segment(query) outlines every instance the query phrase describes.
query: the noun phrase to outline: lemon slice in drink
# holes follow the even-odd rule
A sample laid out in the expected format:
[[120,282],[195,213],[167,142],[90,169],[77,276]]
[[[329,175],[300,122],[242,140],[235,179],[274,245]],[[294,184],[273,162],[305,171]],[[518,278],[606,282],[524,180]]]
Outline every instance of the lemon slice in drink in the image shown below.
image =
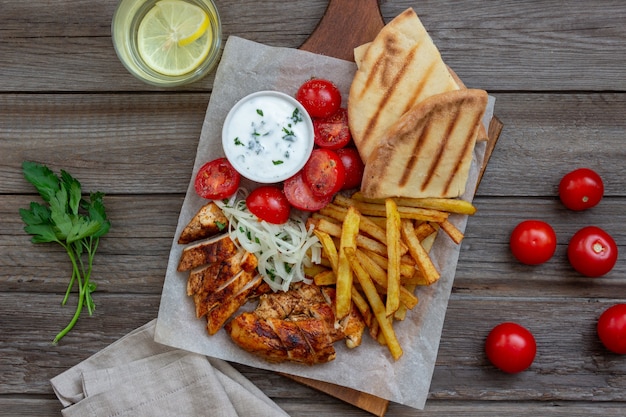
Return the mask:
[[199,66],[207,56],[211,48],[212,36],[209,26],[209,18],[207,14],[202,8],[181,0],[161,0],[145,15],[138,28],[137,40],[138,52],[145,63],[155,71],[168,76],[178,76],[190,72]]

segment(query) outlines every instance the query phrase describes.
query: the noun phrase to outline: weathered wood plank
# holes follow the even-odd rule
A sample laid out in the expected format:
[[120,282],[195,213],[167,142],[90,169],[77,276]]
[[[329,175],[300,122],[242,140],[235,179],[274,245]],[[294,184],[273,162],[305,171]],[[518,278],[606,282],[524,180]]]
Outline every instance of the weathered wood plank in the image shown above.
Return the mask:
[[[24,95],[6,94],[0,96],[0,173],[0,193],[29,193],[33,191],[19,173],[21,162],[26,159],[39,160],[57,169],[64,168],[81,180],[88,191],[96,189],[109,193],[182,193],[186,191],[209,98],[209,94],[132,94]],[[606,183],[606,196],[623,196],[626,189],[626,177],[622,173],[626,150],[623,134],[626,129],[626,96],[622,94],[511,94],[497,93],[496,112],[505,125],[478,191],[479,196],[554,196],[561,176],[578,166],[589,166],[599,171]]]
[[[610,298],[620,293],[626,282],[626,262],[620,259],[614,269],[604,277],[596,279],[583,278],[570,267],[566,257],[566,246],[569,239],[579,228],[592,223],[610,232],[618,243],[620,251],[624,250],[626,215],[623,208],[626,204],[625,198],[605,198],[600,205],[586,212],[573,212],[568,210],[554,197],[533,199],[480,197],[474,200],[479,212],[469,219],[465,239],[462,244],[453,291],[459,294],[478,294],[495,297],[510,296],[524,297],[528,296],[597,297]],[[95,263],[93,275],[100,291],[112,293],[160,293],[182,199],[182,194],[169,195],[127,196],[107,196],[105,200],[113,226],[109,235],[103,238]],[[63,248],[50,244],[31,244],[18,214],[18,208],[27,207],[33,196],[22,195],[16,196],[0,196],[0,218],[4,219],[0,240],[0,248],[4,261],[0,271],[0,290],[5,291],[63,293],[68,282],[70,266]],[[508,244],[509,235],[517,223],[528,218],[543,219],[554,226],[558,239],[557,254],[547,263],[536,267],[519,264],[511,255]]]
[[[415,8],[450,66],[470,85],[493,90],[626,90],[626,68],[623,64],[622,52],[626,47],[624,22],[626,7],[618,0],[608,0],[592,2],[574,1],[563,7],[562,3],[537,1],[519,2],[510,0],[497,2],[451,2],[449,6],[438,2],[406,1],[383,2],[381,9],[386,22],[408,7]],[[116,2],[101,2],[96,5],[77,0],[57,2],[54,8],[41,7],[37,2],[10,2],[3,7],[3,24],[0,54],[4,57],[0,72],[0,91],[154,91],[158,89],[142,83],[127,73],[115,55],[110,37],[110,23]],[[218,2],[226,36],[236,35],[271,45],[297,48],[315,28],[326,7],[326,1],[255,2],[249,0],[238,2]],[[209,77],[191,86],[183,87],[178,90],[206,90],[211,88],[213,79]]]
[[[431,398],[454,400],[472,399],[513,400],[521,398],[548,401],[592,399],[599,401],[626,401],[626,363],[603,349],[595,334],[594,322],[602,311],[614,302],[590,299],[501,297],[495,298],[474,296],[453,296],[447,314],[431,391]],[[0,298],[0,326],[3,330],[3,373],[0,377],[0,391],[4,393],[22,393],[37,394],[50,393],[49,379],[106,346],[131,330],[156,317],[160,296],[153,294],[101,294],[95,316],[81,318],[73,331],[57,346],[50,345],[50,340],[71,314],[68,308],[59,308],[45,294],[1,293]],[[483,353],[484,340],[491,327],[504,320],[513,320],[531,329],[537,340],[539,353],[529,371],[513,376],[504,374],[489,365]],[[275,382],[257,373],[261,370],[250,370],[252,380],[273,397],[290,396],[289,384]],[[396,329],[402,331],[401,322]]]
[[[535,199],[478,197],[475,202],[479,212],[468,220],[466,235],[462,245],[453,291],[460,294],[472,294],[477,292],[483,296],[544,296],[612,298],[626,283],[626,263],[619,261],[611,272],[604,277],[595,279],[583,277],[570,267],[566,255],[567,242],[576,231],[586,225],[594,224],[610,232],[621,247],[626,237],[626,214],[622,208],[626,203],[624,198],[605,198],[595,209],[584,212],[573,212],[564,208],[555,196]],[[149,292],[160,292],[182,200],[182,194],[143,196],[105,196],[113,226],[109,235],[103,238],[94,267],[93,277],[98,282],[100,291],[118,293]],[[3,220],[4,233],[0,235],[0,252],[4,261],[0,264],[0,289],[7,291],[60,293],[64,291],[70,271],[65,252],[58,245],[31,244],[17,212],[18,208],[27,207],[33,196],[0,196],[0,216]],[[548,263],[536,266],[522,265],[512,257],[508,244],[509,235],[517,223],[528,218],[535,218],[549,222],[557,232],[558,245],[556,254]]]
[[23,179],[20,171],[22,160],[35,160],[46,164],[56,171],[65,169],[81,181],[85,191],[101,191],[107,193],[182,193],[186,191],[209,98],[209,94],[103,95],[9,95],[0,95],[0,155],[1,153],[0,172],[4,179],[0,185],[0,193],[13,192],[32,192],[32,188]]

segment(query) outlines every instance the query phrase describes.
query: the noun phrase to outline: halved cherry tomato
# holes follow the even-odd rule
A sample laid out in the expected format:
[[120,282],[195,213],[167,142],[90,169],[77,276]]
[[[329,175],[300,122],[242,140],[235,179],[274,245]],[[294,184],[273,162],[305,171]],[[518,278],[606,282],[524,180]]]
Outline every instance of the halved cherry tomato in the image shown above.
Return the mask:
[[537,220],[527,220],[518,224],[514,229],[510,237],[510,247],[513,254],[520,262],[530,265],[535,265],[543,263],[547,261],[552,257],[556,250],[557,240],[556,235],[552,227],[545,222]]
[[626,354],[626,304],[616,304],[604,311],[599,318],[597,324],[597,332],[601,341],[606,348],[612,352],[619,354]]
[[288,200],[281,189],[275,186],[262,186],[253,190],[246,199],[246,204],[249,210],[260,219],[275,224],[282,224],[288,221],[291,207]]
[[603,182],[600,176],[594,171],[588,168],[580,168],[566,174],[559,183],[559,196],[564,205],[569,209],[577,211],[584,210],[595,206],[599,203],[603,196],[604,190]]
[[489,334],[485,343],[485,350],[487,357],[493,365],[505,372],[510,373],[516,373],[526,370],[532,363],[536,354],[536,342],[531,332],[524,327],[516,323],[510,322],[504,322],[494,327]]
[[344,166],[345,174],[344,184],[341,190],[345,190],[360,187],[364,171],[364,165],[356,148],[346,147],[347,148],[342,148],[335,151],[340,158]]
[[336,150],[345,146],[350,142],[351,136],[349,127],[347,110],[345,108],[341,108],[330,116],[325,118],[319,118],[313,119],[314,131],[314,138],[315,144],[322,148]]
[[328,149],[317,148],[313,150],[308,160],[302,170],[303,179],[309,187],[314,195],[321,198],[331,196],[340,190],[344,184],[345,174],[345,169],[340,157],[335,152]]
[[617,260],[618,254],[618,249],[615,241],[609,234],[599,227],[593,226],[587,226],[577,231],[570,240],[567,253],[570,263],[576,271],[584,275],[590,277],[599,277],[609,272],[614,266]]
[[240,184],[241,176],[230,163],[226,158],[222,157],[206,163],[201,167],[196,176],[194,183],[194,187],[197,194],[203,198],[215,200],[223,199],[231,196],[236,192]]
[[295,175],[285,181],[283,190],[289,202],[294,208],[305,211],[318,211],[327,205],[332,201],[333,195],[330,195],[326,197],[320,197],[316,196],[305,182],[303,178],[302,170]]
[[295,97],[304,107],[312,118],[322,118],[330,116],[339,109],[342,101],[341,94],[338,88],[329,80],[313,78],[307,81],[300,86]]

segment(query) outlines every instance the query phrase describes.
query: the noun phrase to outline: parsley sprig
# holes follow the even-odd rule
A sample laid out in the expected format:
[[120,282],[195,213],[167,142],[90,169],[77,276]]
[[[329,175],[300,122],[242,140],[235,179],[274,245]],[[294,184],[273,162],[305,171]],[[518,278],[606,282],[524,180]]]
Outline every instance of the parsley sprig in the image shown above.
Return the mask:
[[98,247],[99,239],[109,231],[111,224],[107,218],[103,201],[104,194],[100,192],[91,193],[88,198],[83,196],[80,182],[62,169],[59,177],[46,166],[25,160],[22,166],[24,176],[37,190],[46,204],[31,201],[29,209],[20,209],[19,214],[26,225],[24,230],[32,236],[32,243],[45,243],[56,242],[65,248],[72,264],[72,275],[61,305],[66,304],[74,286],[78,286],[78,302],[75,313],[69,323],[53,340],[53,344],[57,343],[74,327],[85,305],[91,316],[96,307],[91,294],[96,290],[96,284],[90,281],[94,257]]

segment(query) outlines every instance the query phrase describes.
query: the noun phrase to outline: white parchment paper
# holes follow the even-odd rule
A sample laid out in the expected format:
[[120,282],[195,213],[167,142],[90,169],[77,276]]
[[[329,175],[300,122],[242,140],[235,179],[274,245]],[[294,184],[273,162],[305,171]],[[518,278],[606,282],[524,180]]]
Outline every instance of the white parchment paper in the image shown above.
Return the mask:
[[[187,273],[180,273],[175,270],[183,247],[175,242],[183,228],[205,202],[194,191],[193,180],[198,169],[206,162],[223,155],[221,144],[221,131],[223,122],[230,108],[245,95],[259,90],[277,90],[293,96],[302,83],[312,77],[327,78],[336,83],[346,100],[356,67],[354,63],[294,49],[272,47],[231,36],[228,40],[219,66],[199,141],[194,169],[181,212],[168,263],[156,328],[155,340],[163,344],[250,366],[292,374],[345,386],[418,409],[423,409],[428,394],[447,306],[456,268],[460,248],[442,233],[438,236],[431,253],[434,262],[442,274],[440,280],[432,286],[418,288],[419,303],[407,316],[406,320],[395,324],[396,333],[405,354],[396,362],[392,359],[386,347],[380,345],[365,334],[362,345],[355,349],[348,349],[340,342],[336,343],[337,357],[330,363],[312,366],[293,364],[271,364],[237,348],[223,329],[212,337],[206,332],[206,319],[196,319],[192,297],[186,296]],[[476,147],[465,199],[471,201],[485,152],[485,142],[480,142]],[[465,229],[467,216],[453,216],[450,220],[461,230]],[[485,122],[490,121],[494,100],[490,98],[489,114],[485,118]]]

